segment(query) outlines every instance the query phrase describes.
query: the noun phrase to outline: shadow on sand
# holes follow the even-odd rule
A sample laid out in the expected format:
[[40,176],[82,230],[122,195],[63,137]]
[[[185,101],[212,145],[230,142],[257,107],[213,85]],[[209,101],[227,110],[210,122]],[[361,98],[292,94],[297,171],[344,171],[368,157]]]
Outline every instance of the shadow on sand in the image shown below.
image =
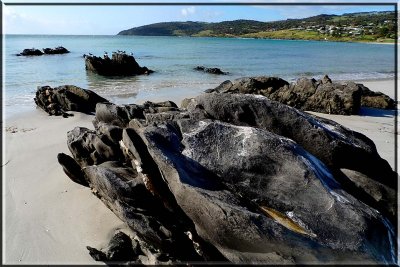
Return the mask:
[[373,108],[362,107],[360,110],[359,115],[362,116],[381,117],[394,117],[395,115],[395,110],[389,110]]

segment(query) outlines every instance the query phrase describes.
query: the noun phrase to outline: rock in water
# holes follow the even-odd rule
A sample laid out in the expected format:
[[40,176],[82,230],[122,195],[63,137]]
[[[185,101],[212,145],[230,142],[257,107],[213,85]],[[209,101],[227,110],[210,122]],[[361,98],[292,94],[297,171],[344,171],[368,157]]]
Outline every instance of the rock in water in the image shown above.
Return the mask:
[[43,50],[44,54],[63,54],[71,52],[69,51],[65,48],[61,46],[58,47],[54,48],[55,49],[51,48],[44,48]]
[[[290,264],[323,263],[338,264],[395,263],[395,237],[393,225],[397,218],[395,189],[397,176],[386,162],[380,158],[372,141],[360,134],[331,121],[312,116],[262,96],[239,94],[213,94],[200,95],[185,103],[186,109],[179,109],[171,102],[118,106],[110,104],[98,104],[94,123],[96,131],[78,127],[68,133],[68,146],[75,161],[62,157],[60,163],[73,181],[81,182],[81,171],[90,188],[135,234],[144,255],[132,251],[127,238],[112,247],[123,263],[133,262],[147,264],[151,258],[157,263],[188,264],[201,261],[217,261],[237,263]],[[88,247],[90,254],[97,260],[108,262],[112,253]],[[273,85],[282,82],[278,80],[268,80]]]
[[209,68],[202,66],[198,66],[194,68],[194,70],[206,72],[204,73],[207,73],[219,75],[225,75],[229,74],[227,72],[223,72],[221,69],[217,68]]
[[58,116],[59,115],[63,115],[64,117],[68,117],[67,111],[77,111],[81,112],[88,113],[94,112],[97,103],[109,103],[109,101],[90,90],[80,88],[76,86],[70,85],[65,85],[53,88],[49,86],[39,86],[36,93],[34,100],[37,106],[41,108],[49,114]]
[[16,55],[18,56],[34,56],[43,55],[43,52],[38,49],[33,48],[31,49],[25,49],[20,53]]
[[104,76],[126,76],[148,74],[155,72],[145,67],[140,67],[133,56],[127,54],[123,52],[112,52],[112,58],[109,58],[106,53],[103,58],[90,55],[85,55],[85,64],[86,70],[88,70]]
[[302,78],[298,79],[296,83],[288,83],[280,78],[260,76],[260,77],[241,78],[234,81],[226,81],[217,87],[206,91],[208,93],[216,92],[219,93],[232,93],[255,94],[262,95],[279,102],[296,108],[302,110],[312,111],[330,114],[339,114],[344,115],[359,114],[360,106],[367,107],[390,109],[394,109],[395,103],[393,99],[381,93],[373,92],[361,84],[357,84],[352,82],[342,83],[334,83],[326,74],[322,79],[318,81],[314,79]]
[[33,48],[31,49],[25,49],[20,53],[16,55],[18,56],[36,56],[46,54],[63,54],[71,52],[69,51],[65,48],[61,46],[60,46],[53,49],[54,48],[45,48],[44,47],[43,52],[41,50]]

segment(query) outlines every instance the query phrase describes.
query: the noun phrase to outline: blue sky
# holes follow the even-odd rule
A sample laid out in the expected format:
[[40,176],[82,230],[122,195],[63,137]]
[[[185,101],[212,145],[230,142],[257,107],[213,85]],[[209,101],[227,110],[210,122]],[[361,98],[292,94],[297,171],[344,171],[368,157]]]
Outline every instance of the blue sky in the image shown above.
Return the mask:
[[340,14],[352,12],[373,11],[393,10],[393,6],[360,6],[329,5],[315,6],[301,6],[297,5],[285,6],[257,6],[257,0],[253,0],[249,6],[201,6],[197,5],[155,6],[38,6],[31,5],[11,6],[6,3],[17,3],[22,1],[7,1],[3,7],[3,32],[10,34],[65,34],[112,35],[126,29],[152,23],[166,21],[196,21],[217,22],[226,20],[245,19],[250,19],[262,21],[271,21],[292,18],[301,18],[321,14]]

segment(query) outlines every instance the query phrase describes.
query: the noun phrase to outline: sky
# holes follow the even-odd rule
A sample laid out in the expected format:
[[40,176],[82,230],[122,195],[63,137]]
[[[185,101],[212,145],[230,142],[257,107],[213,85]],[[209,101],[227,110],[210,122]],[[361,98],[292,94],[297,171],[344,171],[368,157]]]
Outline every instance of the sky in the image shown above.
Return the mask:
[[[23,2],[18,0],[8,0],[2,7],[3,33],[10,34],[60,34],[93,35],[114,35],[123,30],[157,22],[174,21],[194,21],[215,22],[240,19],[249,19],[261,21],[273,21],[291,18],[302,18],[322,14],[339,14],[355,12],[395,10],[393,6],[375,5],[356,5],[352,6],[344,5],[296,5],[296,0],[286,0],[293,5],[283,6],[259,5],[259,0],[245,1],[250,5],[242,6],[225,5],[219,6],[206,6],[193,4],[168,6],[162,5],[148,5],[144,6],[134,5],[112,6],[114,5],[80,6],[50,5],[26,5],[32,1],[24,1],[25,4],[17,5],[12,4]],[[99,3],[103,0],[97,1],[89,0],[84,2]],[[228,2],[233,4],[236,0],[232,0]],[[121,0],[120,3],[124,3],[128,0]],[[50,0],[39,1],[45,3]],[[173,3],[183,2],[178,0]],[[385,4],[385,0],[380,2]],[[205,2],[200,0],[196,2]],[[217,1],[220,3],[225,1]]]

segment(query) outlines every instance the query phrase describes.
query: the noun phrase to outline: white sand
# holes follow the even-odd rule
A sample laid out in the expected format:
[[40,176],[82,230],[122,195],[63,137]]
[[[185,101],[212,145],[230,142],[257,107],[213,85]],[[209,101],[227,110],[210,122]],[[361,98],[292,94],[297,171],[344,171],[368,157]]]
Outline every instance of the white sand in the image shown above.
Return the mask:
[[[122,222],[110,211],[103,205],[101,201],[91,194],[90,190],[71,181],[64,173],[56,158],[59,152],[69,153],[66,143],[66,133],[77,125],[93,129],[91,122],[92,116],[76,113],[74,117],[66,118],[49,116],[42,111],[37,110],[16,118],[12,118],[6,121],[5,143],[5,151],[3,159],[3,192],[3,225],[3,263],[12,264],[94,264],[86,249],[87,245],[98,248],[104,246],[117,228],[126,229]],[[374,112],[375,116],[345,116],[318,114],[317,115],[334,120],[349,128],[365,134],[375,142],[381,156],[394,166],[394,116],[389,112]],[[394,81],[373,81],[364,83],[372,90],[381,91],[393,97],[394,93]]]
[[394,99],[395,97],[395,79],[385,79],[383,80],[363,81],[357,81],[357,83],[361,83],[373,91],[381,92],[385,94]]
[[77,126],[93,128],[91,124],[92,116],[76,113],[74,117],[66,118],[50,116],[39,110],[6,122],[4,169],[3,190],[4,233],[3,242],[3,263],[12,264],[84,264],[95,263],[89,255],[86,246],[101,247],[106,244],[116,229],[125,227],[121,221],[97,198],[92,194],[90,190],[71,181],[64,173],[57,161],[57,156],[59,152],[69,153],[66,143],[66,132]]

